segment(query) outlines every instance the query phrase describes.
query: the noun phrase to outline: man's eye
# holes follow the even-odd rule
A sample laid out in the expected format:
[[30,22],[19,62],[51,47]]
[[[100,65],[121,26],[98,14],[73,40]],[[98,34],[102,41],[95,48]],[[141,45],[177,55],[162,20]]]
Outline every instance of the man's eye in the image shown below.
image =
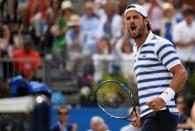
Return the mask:
[[130,17],[126,17],[126,20],[130,20]]
[[134,19],[138,19],[140,17],[138,16],[134,16]]

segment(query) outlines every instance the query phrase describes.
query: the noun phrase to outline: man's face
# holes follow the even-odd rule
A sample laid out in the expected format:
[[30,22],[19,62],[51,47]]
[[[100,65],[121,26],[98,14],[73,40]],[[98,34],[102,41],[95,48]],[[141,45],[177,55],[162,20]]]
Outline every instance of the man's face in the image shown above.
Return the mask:
[[93,7],[89,6],[86,6],[85,9],[85,14],[90,17],[91,16],[93,15]]
[[146,28],[147,28],[147,24],[148,23],[144,22],[144,19],[142,15],[136,11],[129,11],[128,13],[127,11],[126,18],[126,23],[127,29],[130,35],[133,39],[136,39],[142,37],[144,33]]
[[192,21],[193,23],[193,18],[194,18],[192,14],[187,14],[183,16],[185,21],[187,22],[187,24],[191,25]]
[[103,123],[100,121],[96,120],[91,123],[91,127],[93,131],[101,131],[101,128]]
[[26,44],[25,43],[23,49],[26,54],[30,53],[30,52],[32,48],[32,44],[30,43]]
[[185,109],[185,105],[186,107],[185,102],[185,101],[183,97],[178,97],[176,100],[176,104],[179,111],[179,112],[183,112]]
[[61,123],[62,121],[62,123],[67,121],[68,119],[68,115],[69,113],[67,109],[63,108],[61,109],[59,109],[58,114],[58,118]]

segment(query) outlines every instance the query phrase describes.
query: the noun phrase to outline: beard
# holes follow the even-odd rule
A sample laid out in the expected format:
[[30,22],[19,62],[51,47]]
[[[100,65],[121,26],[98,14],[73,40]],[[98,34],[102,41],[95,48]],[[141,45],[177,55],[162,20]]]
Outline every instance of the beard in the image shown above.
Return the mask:
[[145,25],[143,23],[139,28],[137,27],[139,29],[135,29],[138,30],[136,34],[133,34],[131,30],[132,29],[128,29],[128,31],[130,35],[133,39],[137,39],[142,37],[145,31]]

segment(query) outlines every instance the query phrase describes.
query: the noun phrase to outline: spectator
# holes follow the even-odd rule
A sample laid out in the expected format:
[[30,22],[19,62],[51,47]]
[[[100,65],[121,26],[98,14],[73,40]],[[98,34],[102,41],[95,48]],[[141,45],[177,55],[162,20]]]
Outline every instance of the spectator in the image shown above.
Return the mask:
[[53,19],[55,20],[59,17],[57,16],[60,16],[60,10],[61,12],[60,8],[61,4],[61,0],[51,0],[51,7],[53,15]]
[[106,14],[104,9],[107,2],[107,0],[95,0],[94,2],[95,6],[94,4],[95,8],[95,11],[94,11],[96,15],[97,15],[100,20],[102,20],[106,18]]
[[91,54],[96,51],[97,45],[97,39],[98,39],[97,37],[98,33],[97,35],[97,30],[99,26],[99,20],[95,14],[94,13],[94,3],[90,1],[87,1],[84,6],[84,14],[81,18],[80,23],[80,29],[82,34],[81,35],[82,39],[81,43],[83,44],[83,52],[86,54]]
[[81,18],[77,15],[75,14],[71,16],[69,22],[67,23],[69,30],[68,28],[66,36],[67,46],[68,60],[67,65],[66,67],[68,71],[74,71],[75,73],[76,74],[78,70],[76,69],[78,69],[77,66],[79,66],[77,65],[82,66],[78,64],[81,59],[82,59],[83,55],[82,57],[82,48],[84,47],[82,47],[80,35],[81,35],[79,23],[80,19]]
[[77,15],[75,14],[71,16],[70,19],[67,24],[68,28],[69,28],[66,35],[67,44],[67,48],[70,49],[75,50],[76,48],[76,51],[78,47],[79,49],[77,50],[80,50],[81,46],[82,46],[80,40],[80,24],[79,26],[80,17]]
[[146,2],[144,5],[148,13],[149,19],[150,19],[150,23],[152,23],[151,25],[152,31],[154,34],[159,35],[160,35],[160,31],[162,27],[162,24],[163,12],[162,8],[158,0],[149,0],[149,2]]
[[[123,32],[122,37],[118,39],[118,42],[117,40],[116,45],[113,51],[114,55],[115,55],[116,61],[120,68],[120,70],[122,74],[124,77],[125,78],[129,80],[130,84],[135,84],[135,80],[134,67],[134,60],[132,50],[133,52],[132,48],[134,44],[134,42],[129,36],[127,29],[125,25],[125,21],[124,20]],[[129,78],[130,76],[130,80]]]
[[28,7],[27,7],[29,11],[28,14],[29,12],[29,20],[38,13],[39,13],[39,12],[43,14],[46,10],[49,2],[51,1],[49,0],[44,1],[46,0],[28,0]]
[[45,20],[44,19],[45,16],[47,11],[45,11],[44,14],[40,12],[38,12],[33,16],[31,17],[30,22],[29,30],[33,39],[34,43],[34,48],[38,50],[39,52],[41,49],[41,36],[42,36],[44,32],[44,28],[47,27],[47,24]]
[[54,38],[52,33],[52,29],[51,27],[53,26],[54,20],[53,14],[52,10],[48,9],[45,13],[43,19],[44,23],[45,21],[45,26],[44,26],[41,38],[41,44],[39,48],[41,48],[42,54],[44,54],[46,57],[47,55],[52,53],[52,49]]
[[31,80],[35,78],[36,77],[36,73],[37,69],[41,67],[42,65],[40,58],[39,52],[33,49],[33,45],[32,40],[30,36],[31,35],[25,35],[24,38],[23,48],[13,51],[13,53],[12,57],[14,61],[14,65],[17,73],[22,73],[26,79]]
[[17,34],[15,34],[13,40],[14,38],[14,49],[17,49],[22,48],[23,43],[23,39],[24,33],[25,35],[28,31],[29,33],[29,28],[27,23],[20,23],[22,24],[18,25]]
[[163,18],[162,26],[161,35],[170,41],[173,42],[172,36],[173,32],[173,28],[177,23],[177,21],[175,17],[175,10],[173,6],[174,5],[172,5],[169,3],[164,3],[162,7],[163,7],[163,15],[164,13]]
[[184,20],[175,26],[173,34],[173,40],[176,46],[176,49],[180,58],[184,63],[190,75],[193,73],[194,69],[195,61],[195,56],[194,58],[195,52],[194,53],[195,45],[195,21],[193,20],[194,16],[194,13],[191,7],[187,6],[189,7],[184,7],[183,12],[182,12]]
[[122,38],[119,39],[116,44],[116,48],[117,54],[119,58],[120,64],[120,69],[123,74],[124,77],[128,79],[130,75],[130,78],[133,78],[134,74],[135,76],[133,69],[134,71],[134,60],[132,50],[132,44],[133,42],[130,38],[130,40],[127,38],[122,37]]
[[4,26],[3,24],[1,28],[0,26],[1,30],[0,28],[0,50],[7,52],[9,57],[10,57],[13,49],[12,43],[10,43],[11,39],[11,33],[8,25],[4,24]]
[[58,18],[55,25],[52,28],[52,30],[56,39],[54,42],[53,52],[55,56],[62,57],[62,59],[65,55],[64,52],[65,54],[66,44],[65,35],[67,31],[67,23],[70,19],[70,18],[73,13],[73,7],[71,1],[63,1],[61,5],[62,15],[58,17]]
[[106,37],[104,37],[100,39],[98,43],[98,47],[97,51],[92,57],[95,71],[94,74],[94,80],[97,81],[101,80],[102,77],[107,74],[111,72],[112,63],[113,57],[112,53],[111,46],[109,39]]
[[0,3],[0,18],[1,16],[3,20],[5,23],[5,21],[9,23],[16,22],[17,16],[17,10],[16,12],[17,8],[17,0],[1,0]]
[[77,124],[69,124],[68,122],[69,112],[70,114],[68,107],[66,106],[60,106],[58,109],[57,114],[58,118],[58,122],[51,128],[51,131],[77,131]]
[[175,0],[167,0],[167,2],[161,4],[163,4],[163,5],[167,3],[172,5],[175,10],[175,18],[177,23],[181,22],[183,20],[182,15],[181,8],[182,6],[187,4],[187,1],[183,1],[183,0],[179,2]]
[[115,2],[107,2],[105,5],[106,18],[102,20],[101,21],[100,25],[98,29],[98,34],[100,38],[106,35],[107,35],[110,40],[111,45],[114,47],[114,44],[115,46],[117,40],[122,36],[123,22],[122,18],[118,13],[117,15],[116,4]]
[[176,104],[178,111],[179,109],[179,114],[180,114],[178,123],[177,128],[178,131],[182,130],[182,131],[186,130],[190,130],[190,119],[187,111],[187,107],[185,99],[183,96],[178,96],[176,99]]
[[11,54],[12,56],[13,47],[11,41],[11,37],[10,30],[7,24],[5,24],[0,27],[0,59],[2,60],[1,63],[1,67],[0,72],[2,73],[3,77],[3,82],[6,82],[9,78],[10,77],[13,75],[13,66],[11,61],[10,60]]
[[87,130],[88,131],[109,131],[108,128],[108,127],[104,121],[103,118],[102,118],[99,116],[95,116],[91,118],[91,122],[90,126],[91,124],[91,129]]

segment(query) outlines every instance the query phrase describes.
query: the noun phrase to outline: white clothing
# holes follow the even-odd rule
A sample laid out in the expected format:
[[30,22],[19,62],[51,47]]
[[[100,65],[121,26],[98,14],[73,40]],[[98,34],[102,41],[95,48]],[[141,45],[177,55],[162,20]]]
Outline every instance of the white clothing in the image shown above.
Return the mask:
[[140,131],[140,128],[134,127],[134,126],[130,124],[128,125],[127,125],[121,128],[120,131]]
[[[191,40],[195,40],[195,22],[192,23],[191,26],[187,25],[186,21],[183,21],[181,22],[175,26],[173,33],[173,40],[175,43],[178,42],[190,42]],[[195,42],[194,45],[190,45],[185,47],[177,47],[176,45],[176,49],[179,57],[180,57],[181,61],[185,61],[184,62],[188,61],[195,62]]]

